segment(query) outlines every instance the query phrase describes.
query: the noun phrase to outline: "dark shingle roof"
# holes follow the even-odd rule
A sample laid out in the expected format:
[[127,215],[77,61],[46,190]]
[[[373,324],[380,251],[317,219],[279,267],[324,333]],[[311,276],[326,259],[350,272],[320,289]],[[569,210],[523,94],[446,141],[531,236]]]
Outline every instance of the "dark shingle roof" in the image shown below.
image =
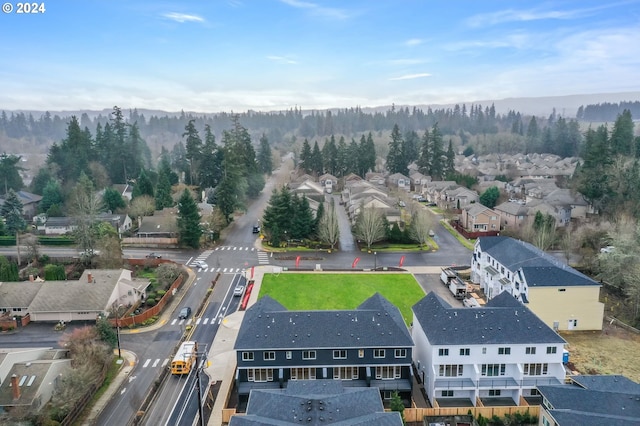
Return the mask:
[[235,349],[243,350],[250,349],[319,348],[407,347],[413,346],[413,341],[398,309],[380,295],[376,293],[354,310],[300,311],[290,311],[268,296],[262,298],[246,312],[236,340]]
[[[486,307],[473,309],[465,308],[453,308],[439,296],[432,292],[427,295],[413,306],[414,320],[420,323],[431,345],[495,344],[507,343],[511,344],[542,343],[557,344],[566,342],[562,338],[527,308],[519,303],[509,294],[504,292],[492,299]],[[510,299],[516,302],[515,305]]]
[[578,424],[583,425],[617,425],[640,424],[640,393],[632,394],[621,392],[586,389],[573,385],[563,386],[538,386],[539,391],[549,403],[552,408],[550,412],[562,426]]
[[570,376],[573,381],[585,389],[601,391],[607,391],[640,395],[640,385],[624,376],[618,375],[575,375],[577,376]]
[[482,237],[477,240],[482,252],[489,254],[505,267],[514,273],[521,269],[529,286],[600,286],[600,284],[587,276],[568,266],[529,243],[508,237],[496,236],[498,237]]
[[398,412],[385,412],[378,388],[343,387],[342,382],[333,380],[303,380],[301,381],[289,381],[286,389],[252,390],[247,407],[246,416],[233,416],[229,426],[263,425],[287,425],[300,424],[313,425],[336,424],[353,426],[360,425],[399,426],[403,424]]

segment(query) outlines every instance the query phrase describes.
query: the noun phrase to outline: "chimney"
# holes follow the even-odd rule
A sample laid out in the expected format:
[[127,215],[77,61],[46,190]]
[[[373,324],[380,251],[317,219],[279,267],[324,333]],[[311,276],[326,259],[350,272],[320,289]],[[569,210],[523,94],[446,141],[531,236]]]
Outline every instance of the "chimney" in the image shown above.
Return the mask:
[[87,281],[88,283],[92,283],[93,282],[93,278],[91,273],[88,273],[87,278],[88,276]]
[[14,402],[20,398],[20,389],[18,383],[18,376],[14,374],[11,377],[11,383],[13,398]]

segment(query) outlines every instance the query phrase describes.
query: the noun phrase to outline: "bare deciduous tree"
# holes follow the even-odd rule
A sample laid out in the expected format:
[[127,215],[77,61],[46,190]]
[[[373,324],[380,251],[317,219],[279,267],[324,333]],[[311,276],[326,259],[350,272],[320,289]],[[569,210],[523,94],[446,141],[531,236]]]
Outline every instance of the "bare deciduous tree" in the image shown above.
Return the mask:
[[147,195],[143,195],[137,197],[132,200],[129,210],[129,215],[135,218],[138,218],[142,216],[150,216],[154,214],[155,208],[155,199]]
[[339,240],[340,235],[338,219],[335,209],[335,203],[333,199],[331,201],[330,207],[324,212],[318,225],[318,238],[323,242],[329,244],[332,250]]
[[373,208],[361,208],[359,215],[358,215],[354,229],[354,235],[359,239],[365,242],[367,249],[370,249],[372,244],[385,238],[386,232],[382,213],[379,209]]
[[409,228],[409,236],[411,239],[419,244],[421,249],[426,243],[429,237],[429,233],[432,228],[433,224],[432,218],[431,214],[427,212],[423,209],[419,209],[412,215],[412,219]]

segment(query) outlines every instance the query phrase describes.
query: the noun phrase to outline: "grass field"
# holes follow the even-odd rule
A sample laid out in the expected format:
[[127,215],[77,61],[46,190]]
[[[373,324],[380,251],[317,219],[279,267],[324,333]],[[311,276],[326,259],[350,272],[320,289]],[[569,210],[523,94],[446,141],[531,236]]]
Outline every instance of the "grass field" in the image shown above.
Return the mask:
[[354,309],[377,291],[393,304],[400,309],[406,323],[410,324],[412,320],[411,306],[426,295],[411,274],[384,273],[374,274],[292,274],[287,273],[276,275],[266,274],[263,279],[260,291],[260,297],[267,294],[290,310],[331,310]]
[[616,374],[623,375],[635,381],[640,383],[640,365],[637,360],[640,352],[640,336],[616,326],[605,323],[602,331],[580,332],[565,332],[560,334],[570,344],[566,347],[569,351],[571,367],[582,374]]

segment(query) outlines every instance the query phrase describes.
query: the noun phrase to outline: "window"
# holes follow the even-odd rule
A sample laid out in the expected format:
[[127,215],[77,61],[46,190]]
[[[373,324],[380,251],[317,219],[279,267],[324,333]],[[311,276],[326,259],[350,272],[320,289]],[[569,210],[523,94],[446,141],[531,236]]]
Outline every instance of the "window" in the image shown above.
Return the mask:
[[450,377],[462,376],[463,374],[463,365],[440,365],[439,368],[439,376]]
[[460,355],[463,356],[469,356],[470,354],[470,348],[461,348],[460,351]]
[[452,390],[443,390],[441,394],[442,397],[453,397],[454,395],[454,391]]
[[356,380],[359,378],[359,374],[358,367],[334,367],[333,370],[333,378],[336,380]]
[[550,346],[546,348],[546,353],[549,354],[556,354],[557,350],[557,347]]
[[384,400],[390,400],[392,397],[393,391],[383,391],[382,394]]
[[385,358],[385,350],[383,349],[374,349],[374,358]]
[[548,420],[543,414],[542,419],[543,426],[551,426],[551,424],[549,420]]
[[506,366],[505,364],[482,364],[481,372],[482,376],[505,376]]
[[312,351],[304,351],[302,352],[302,356],[303,360],[315,360],[316,358],[316,351],[314,350],[310,350]]
[[530,375],[528,376],[539,375],[547,375],[548,373],[548,364],[546,363],[531,363],[529,364],[524,364],[523,367],[524,375]]
[[266,360],[275,360],[275,352],[273,351],[266,351],[264,352],[263,353],[263,359]]
[[526,347],[525,353],[528,355],[531,355],[536,354],[536,347]]
[[510,348],[508,347],[502,347],[498,348],[498,354],[501,355],[509,355],[510,353]]
[[377,366],[375,374],[377,379],[381,380],[396,379],[401,378],[401,366]]
[[530,390],[530,395],[533,396],[539,396],[541,395],[539,391],[539,390],[534,388]]
[[489,396],[500,396],[501,394],[501,390],[495,389],[491,389],[493,390],[489,390]]
[[262,382],[273,381],[273,369],[248,369],[247,372],[248,377],[248,381],[253,382]]
[[290,371],[290,376],[291,380],[316,380],[316,368],[292,368]]
[[484,347],[482,349],[482,354],[486,354],[487,349],[488,348]]
[[407,354],[407,353],[406,349],[395,349],[395,355],[394,353],[395,358],[406,358]]
[[566,289],[564,288],[560,288],[562,289],[558,289],[558,292],[566,292]]
[[358,356],[359,358],[363,358],[365,353],[364,349],[359,349],[358,352]]
[[347,357],[347,351],[345,350],[334,350],[333,353],[333,358],[336,359],[346,359]]
[[438,353],[440,357],[441,356],[447,356],[449,355],[449,351],[448,348],[440,348]]
[[254,361],[254,353],[252,352],[242,352],[242,360],[245,361]]
[[286,359],[290,360],[291,358],[292,360],[292,352],[290,351],[286,351]]

